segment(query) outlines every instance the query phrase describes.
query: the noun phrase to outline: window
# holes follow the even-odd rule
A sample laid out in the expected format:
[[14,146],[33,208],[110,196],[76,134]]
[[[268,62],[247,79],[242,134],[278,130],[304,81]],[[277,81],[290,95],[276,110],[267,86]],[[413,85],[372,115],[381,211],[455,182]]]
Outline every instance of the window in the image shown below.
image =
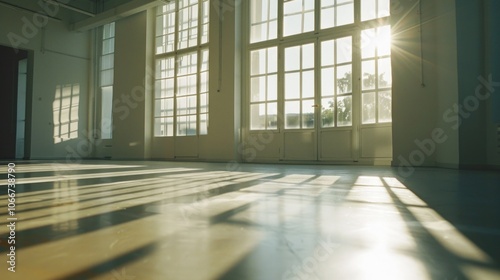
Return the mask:
[[114,53],[115,23],[111,23],[103,26],[102,31],[102,44],[100,62],[100,81],[101,103],[101,139],[112,139],[112,109],[114,72]]
[[354,23],[354,1],[344,0],[321,0],[321,29],[341,26]]
[[302,45],[285,48],[285,64],[284,68],[285,88],[284,104],[285,124],[285,129],[308,128],[314,128],[314,83],[315,79],[314,70],[314,43],[310,43]]
[[313,31],[315,22],[314,17],[315,12],[314,1],[306,0],[293,0],[289,1],[284,1],[283,32],[284,36],[286,36]]
[[169,3],[157,9],[156,30],[156,64],[155,87],[155,136],[164,136],[168,137],[204,135],[208,133],[209,67],[208,33],[209,21],[209,0],[182,0]]
[[256,50],[251,52],[250,56],[251,69],[250,78],[252,91],[251,94],[251,119],[250,123],[252,129],[277,129],[277,48],[275,47],[269,48]]
[[362,80],[361,84],[362,92],[362,124],[392,122],[391,97],[392,76],[391,72],[390,47],[390,26],[383,26],[376,28],[366,29],[361,32],[361,56],[362,60],[361,64]]
[[391,99],[391,68],[390,43],[391,31],[389,23],[390,7],[390,0],[249,0],[249,91],[249,130],[268,130],[329,129],[353,126],[355,121],[363,125],[392,122]]
[[250,25],[250,39],[251,43],[270,40],[277,38],[278,24],[278,17],[277,6],[278,0],[254,0],[249,2],[251,6]]
[[352,126],[352,36],[332,40],[326,40],[321,43],[321,113],[322,127],[331,127]]

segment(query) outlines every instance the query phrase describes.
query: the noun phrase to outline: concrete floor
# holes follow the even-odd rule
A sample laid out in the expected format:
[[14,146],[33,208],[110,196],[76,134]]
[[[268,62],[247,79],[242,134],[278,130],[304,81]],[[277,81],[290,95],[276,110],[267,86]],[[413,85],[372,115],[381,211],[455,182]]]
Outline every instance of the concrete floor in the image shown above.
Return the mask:
[[[419,169],[404,179],[395,168],[383,167],[243,164],[229,172],[227,164],[199,163],[89,161],[78,164],[28,162],[16,164],[16,273],[9,272],[6,261],[9,247],[6,243],[9,235],[6,190],[0,194],[1,279],[104,279],[108,280],[189,279],[268,279],[272,280],[343,279],[500,279],[500,173],[491,171],[463,171],[440,169]],[[5,167],[1,176],[7,177]],[[1,188],[6,189],[6,178]]]

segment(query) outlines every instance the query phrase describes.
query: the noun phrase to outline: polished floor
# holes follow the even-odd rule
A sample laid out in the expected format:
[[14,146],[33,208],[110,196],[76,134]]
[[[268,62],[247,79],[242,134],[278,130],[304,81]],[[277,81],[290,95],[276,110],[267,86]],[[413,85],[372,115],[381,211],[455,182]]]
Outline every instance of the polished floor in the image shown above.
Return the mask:
[[[87,161],[77,164],[42,162],[18,162],[16,168],[16,273],[9,272],[7,260],[9,235],[6,190],[0,196],[0,238],[1,261],[0,279],[100,279],[104,280],[225,279],[292,280],[325,279],[500,279],[500,171],[463,171],[440,169],[419,169],[403,178],[396,168],[384,167],[242,164],[238,166],[212,163]],[[7,190],[6,178],[0,185]],[[5,167],[0,175],[7,178]]]

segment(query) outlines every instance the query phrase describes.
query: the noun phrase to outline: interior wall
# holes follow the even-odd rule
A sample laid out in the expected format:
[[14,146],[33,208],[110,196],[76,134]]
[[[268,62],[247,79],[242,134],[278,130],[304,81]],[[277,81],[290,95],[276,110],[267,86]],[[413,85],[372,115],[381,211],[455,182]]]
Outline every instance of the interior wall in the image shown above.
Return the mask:
[[[65,23],[49,19],[41,8],[32,13],[0,6],[0,44],[33,51],[33,78],[32,111],[27,114],[31,116],[31,129],[30,133],[32,138],[30,150],[32,159],[53,158],[65,158],[69,161],[75,161],[88,156],[91,147],[88,135],[88,125],[89,67],[90,63],[89,52],[90,47],[88,33],[76,33],[68,31]],[[56,89],[70,85],[78,86],[78,103],[72,103],[79,110],[74,110],[72,118],[76,126],[73,138],[56,139],[55,130],[55,116],[61,117],[64,113],[60,106],[55,109]]]
[[402,173],[409,173],[414,166],[435,166],[436,156],[435,149],[422,148],[428,139],[432,138],[432,134],[437,125],[436,121],[438,96],[437,91],[438,86],[437,79],[437,61],[435,34],[438,23],[435,11],[435,1],[427,0],[422,2],[422,25],[420,25],[420,12],[419,1],[400,1],[399,5],[392,7],[391,23],[392,27],[392,39],[393,105],[393,160],[392,165],[400,167]]
[[[147,66],[146,45],[147,29],[148,21],[147,12],[142,12],[116,21],[115,26],[115,53],[113,100],[113,144],[112,159],[147,159],[146,150],[150,144],[147,140],[145,135],[146,129],[146,123],[151,121],[146,119],[146,107],[151,105],[146,103],[146,86]],[[148,75],[153,75],[151,69]]]
[[454,0],[443,0],[439,1],[435,1],[435,13],[434,17],[436,22],[435,35],[436,61],[436,87],[438,99],[438,104],[436,129],[444,131],[444,143],[436,143],[436,165],[444,167],[457,168],[459,163],[459,140],[458,129],[455,125],[458,118],[458,113],[452,109],[458,101],[457,52],[456,12]]
[[478,1],[456,0],[457,18],[457,32],[458,76],[459,107],[461,111],[459,115],[461,122],[459,129],[460,143],[459,141],[460,164],[465,167],[470,166],[480,166],[486,164],[486,115],[486,103],[476,96],[476,88],[481,85],[479,77],[484,77],[485,62],[484,51],[484,14],[483,1]]
[[486,41],[486,66],[485,75],[488,76],[491,74],[491,80],[495,85],[492,89],[491,97],[486,101],[487,107],[487,117],[486,121],[487,125],[487,152],[488,164],[491,165],[500,166],[500,131],[498,130],[500,126],[500,51],[500,33],[498,29],[500,26],[500,18],[497,13],[500,9],[500,1],[494,0],[486,0],[485,13],[485,21]]
[[[235,126],[235,117],[241,113],[235,105],[236,98],[241,94],[240,91],[235,89],[235,34],[237,31],[235,25],[237,18],[235,18],[237,1],[233,3],[228,2],[226,9],[219,10],[219,5],[210,5],[211,9],[210,24],[210,73],[209,122],[208,135],[201,138],[200,144],[199,155],[201,159],[216,161],[227,161],[232,160],[236,157],[235,150],[237,143],[235,136],[237,129]],[[218,21],[222,21],[220,25]]]

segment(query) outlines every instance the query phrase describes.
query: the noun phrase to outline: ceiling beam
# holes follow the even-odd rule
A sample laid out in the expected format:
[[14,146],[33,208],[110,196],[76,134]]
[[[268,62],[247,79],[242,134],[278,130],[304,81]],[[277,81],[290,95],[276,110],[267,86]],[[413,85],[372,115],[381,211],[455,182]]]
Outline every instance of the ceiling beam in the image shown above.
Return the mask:
[[70,25],[70,29],[76,31],[87,31],[94,28],[113,22],[120,19],[146,10],[150,8],[165,4],[165,3],[169,1],[157,0],[135,0],[131,1],[96,15],[94,17],[83,20]]
[[45,2],[55,5],[77,12],[94,18],[95,14],[84,10],[79,8],[62,3],[56,0],[42,0]]

